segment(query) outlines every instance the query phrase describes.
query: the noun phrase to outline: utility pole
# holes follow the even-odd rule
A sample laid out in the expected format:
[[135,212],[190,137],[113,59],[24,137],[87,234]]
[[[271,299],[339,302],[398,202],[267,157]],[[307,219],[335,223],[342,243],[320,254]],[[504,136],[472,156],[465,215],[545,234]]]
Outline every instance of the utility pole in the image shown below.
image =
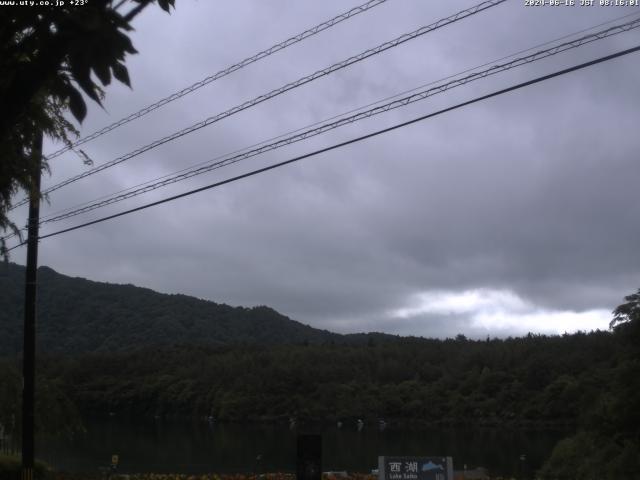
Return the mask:
[[36,306],[39,221],[40,187],[42,152],[42,134],[40,133],[36,139],[33,152],[36,162],[35,172],[33,174],[33,187],[30,194],[27,246],[26,279],[25,286],[23,361],[22,434],[22,480],[33,480],[34,458],[35,454],[34,427],[35,365]]

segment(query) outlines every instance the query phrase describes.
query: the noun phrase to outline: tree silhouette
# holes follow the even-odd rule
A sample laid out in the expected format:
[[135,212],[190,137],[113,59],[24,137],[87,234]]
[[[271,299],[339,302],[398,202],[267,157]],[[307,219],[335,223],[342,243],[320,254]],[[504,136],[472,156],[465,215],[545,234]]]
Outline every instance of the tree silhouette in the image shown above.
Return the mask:
[[[87,114],[87,106],[81,92],[100,105],[103,94],[101,87],[110,84],[112,77],[130,87],[130,78],[124,62],[126,55],[137,53],[126,33],[132,30],[130,23],[137,15],[156,0],[121,0],[114,7],[113,0],[92,0],[80,6],[39,7],[5,6],[0,21],[0,69],[2,76],[0,83],[0,165],[0,230],[11,228],[17,234],[19,229],[6,217],[11,205],[11,198],[19,189],[32,190],[32,181],[39,168],[48,169],[47,161],[41,163],[33,151],[40,133],[70,145],[69,137],[77,136],[77,130],[63,115],[68,109],[79,123]],[[176,0],[157,0],[159,7],[168,12]],[[7,254],[3,239],[0,243],[0,253]],[[92,73],[96,76],[101,86],[93,80]],[[127,5],[132,7],[125,13]]]
[[637,292],[625,297],[626,303],[620,305],[613,310],[614,318],[610,323],[610,327],[613,328],[617,325],[630,322],[640,322],[640,287]]

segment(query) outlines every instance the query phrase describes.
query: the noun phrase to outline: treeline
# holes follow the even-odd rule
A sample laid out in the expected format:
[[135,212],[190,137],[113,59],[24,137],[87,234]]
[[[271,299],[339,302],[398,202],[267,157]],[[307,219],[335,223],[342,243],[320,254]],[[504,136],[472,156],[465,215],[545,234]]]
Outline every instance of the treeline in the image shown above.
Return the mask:
[[270,347],[253,345],[219,347],[185,346],[143,349],[133,352],[110,354],[90,354],[73,357],[42,356],[39,363],[41,377],[61,389],[82,412],[93,415],[210,416],[223,421],[277,421],[295,417],[300,421],[372,420],[380,418],[421,423],[543,424],[550,425],[580,423],[582,414],[606,392],[619,390],[628,379],[627,370],[633,366],[625,358],[617,335],[608,331],[555,337],[532,335],[516,339],[472,341],[460,336],[454,340],[433,340],[406,338],[393,341],[371,341],[366,345],[295,345]]
[[[320,343],[326,341],[358,341],[359,336],[344,336],[324,330],[317,329],[293,320],[266,306],[248,308],[234,307],[184,295],[169,295],[130,285],[121,285],[98,282],[62,275],[47,267],[40,267],[38,271],[37,321],[38,329],[38,348],[41,352],[74,355],[90,352],[113,352],[130,350],[146,346],[170,345],[177,342],[185,344],[220,345],[239,343],[278,344],[297,342]],[[0,356],[17,355],[22,349],[22,328],[24,300],[24,267],[10,263],[0,267]]]
[[401,422],[407,425],[452,424],[530,426],[574,425],[577,434],[560,442],[539,474],[546,479],[600,478],[605,479],[640,478],[640,291],[627,305],[627,322],[617,326],[614,331],[552,337],[531,335],[519,339],[471,341],[461,336],[454,340],[397,339],[370,339],[367,345],[306,345],[270,347],[232,347],[214,350],[180,347],[168,350],[147,350],[113,359],[97,356],[59,365],[51,361],[46,377],[60,380],[81,410],[98,413],[101,407],[117,413],[211,415],[221,420],[278,420],[290,415],[303,422],[385,418],[390,423]]
[[626,311],[625,316],[631,321],[617,326],[613,335],[617,347],[610,361],[610,368],[602,372],[595,370],[594,378],[600,381],[600,374],[605,373],[608,379],[600,385],[600,393],[580,413],[577,433],[559,443],[539,473],[540,478],[551,479],[605,479],[612,480],[640,478],[640,289],[636,294],[625,297],[630,302],[619,307],[616,311]]
[[[39,358],[38,389],[49,393],[40,401],[43,409],[55,408],[58,422],[77,426],[75,406],[84,415],[213,417],[218,421],[286,421],[293,416],[300,422],[325,422],[385,419],[389,425],[462,424],[504,426],[574,426],[579,433],[559,444],[546,467],[546,478],[591,478],[576,476],[578,469],[600,469],[603,478],[631,478],[640,471],[640,358],[638,354],[640,321],[620,325],[614,331],[558,336],[529,335],[523,338],[468,340],[462,336],[448,340],[371,338],[366,345],[307,344],[271,346],[241,345],[220,347],[184,346],[140,349],[134,352],[84,354],[76,357],[48,356]],[[19,418],[16,408],[20,379],[15,358],[0,363],[0,411],[2,418]]]

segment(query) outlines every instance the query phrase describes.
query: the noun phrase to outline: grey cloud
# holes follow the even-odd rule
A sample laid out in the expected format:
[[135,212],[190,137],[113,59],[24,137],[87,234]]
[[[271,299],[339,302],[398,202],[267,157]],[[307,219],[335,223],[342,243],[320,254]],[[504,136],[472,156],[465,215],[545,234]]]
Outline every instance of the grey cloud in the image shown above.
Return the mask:
[[[456,111],[404,129],[209,192],[42,242],[41,261],[64,273],[194,295],[236,305],[267,304],[300,321],[339,331],[375,330],[446,337],[460,333],[481,337],[489,333],[472,326],[470,315],[445,316],[425,315],[401,321],[388,316],[418,293],[433,290],[463,291],[483,288],[512,291],[541,309],[581,311],[612,308],[639,285],[640,257],[635,254],[640,235],[637,156],[638,71],[633,57],[626,58]],[[500,6],[272,100],[54,194],[47,213],[185,167],[576,30],[628,13],[629,9],[527,9],[516,1]],[[349,7],[340,1],[327,2],[235,2],[233,8],[218,2],[179,5],[171,16],[151,11],[140,17],[133,41],[141,53],[129,60],[134,91],[116,86],[107,90],[106,113],[94,107],[82,129],[85,134]],[[232,75],[143,119],[85,146],[98,162],[110,159],[336,61],[473,4],[467,1],[432,3],[390,0],[387,4],[264,61]],[[635,32],[462,87],[431,99],[243,163],[77,219],[82,221],[157,199],[359,135],[634,44],[640,36]],[[49,185],[83,169],[80,160],[68,154],[54,162]],[[46,232],[77,222],[71,221],[42,229]]]

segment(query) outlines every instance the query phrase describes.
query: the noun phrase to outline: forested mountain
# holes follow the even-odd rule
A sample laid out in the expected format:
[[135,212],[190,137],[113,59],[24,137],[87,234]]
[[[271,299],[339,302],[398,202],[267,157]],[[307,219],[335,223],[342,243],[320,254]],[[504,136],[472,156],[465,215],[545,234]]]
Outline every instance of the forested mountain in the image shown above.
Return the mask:
[[[401,338],[379,342],[373,339],[365,344],[254,345],[149,347],[123,352],[107,352],[76,355],[40,355],[38,363],[39,427],[53,432],[70,431],[78,427],[80,417],[100,415],[199,418],[213,416],[218,421],[287,422],[292,415],[300,423],[345,421],[352,425],[361,417],[369,426],[382,416],[391,428],[399,424],[413,426],[446,424],[521,427],[574,427],[578,433],[560,442],[546,466],[543,478],[634,478],[640,467],[640,361],[638,353],[640,324],[635,321],[617,326],[615,331],[486,340]],[[18,416],[21,381],[18,358],[0,358],[0,424]],[[600,476],[592,477],[583,473],[595,472]]]
[[[599,407],[616,410],[640,421],[640,372],[633,337],[628,328],[612,332],[581,333],[561,336],[530,335],[526,337],[480,341],[468,340],[461,336],[454,340],[407,338],[356,345],[340,344],[259,345],[146,347],[125,352],[107,352],[76,355],[40,355],[38,363],[40,381],[45,390],[67,398],[87,415],[103,415],[112,412],[118,415],[199,417],[211,416],[224,421],[281,421],[295,415],[300,421],[326,421],[385,418],[389,421],[409,421],[418,426],[427,424],[546,425],[574,425],[584,422]],[[12,371],[17,395],[19,391],[18,358],[0,359],[0,377]]]
[[[128,285],[114,285],[63,276],[46,267],[40,268],[38,386],[37,424],[42,431],[61,432],[78,430],[83,415],[213,417],[221,421],[285,421],[292,416],[303,422],[365,419],[368,423],[383,417],[391,424],[461,424],[507,426],[573,426],[577,433],[560,442],[540,473],[541,478],[637,478],[640,467],[640,290],[616,309],[614,330],[558,336],[531,335],[521,338],[479,340],[404,338],[381,334],[339,335],[297,323],[264,306],[251,309],[222,305],[181,295],[167,295]],[[21,383],[19,355],[24,268],[10,264],[5,276],[0,278],[0,422],[8,426],[19,414]]]
[[[183,344],[218,345],[243,343],[280,344],[339,342],[366,342],[369,337],[365,335],[342,335],[314,328],[288,318],[265,306],[251,308],[233,307],[183,295],[167,295],[131,285],[119,285],[92,281],[62,275],[47,267],[40,267],[38,275],[38,308],[37,333],[38,347],[41,352],[57,352],[72,355],[88,352],[114,352],[149,346]],[[13,264],[1,267],[0,284],[0,355],[14,354],[22,350],[24,286],[25,267]],[[384,334],[372,334],[376,338],[385,338]]]
[[531,336],[524,338],[486,341],[403,338],[395,341],[362,345],[308,345],[145,348],[134,352],[83,355],[75,358],[42,357],[42,375],[60,384],[80,409],[92,415],[113,412],[119,415],[213,417],[225,421],[257,421],[286,420],[292,415],[303,421],[369,420],[410,421],[417,425],[444,423],[573,425],[604,391],[617,391],[621,386],[617,377],[623,356],[616,337],[608,332],[557,337]]

